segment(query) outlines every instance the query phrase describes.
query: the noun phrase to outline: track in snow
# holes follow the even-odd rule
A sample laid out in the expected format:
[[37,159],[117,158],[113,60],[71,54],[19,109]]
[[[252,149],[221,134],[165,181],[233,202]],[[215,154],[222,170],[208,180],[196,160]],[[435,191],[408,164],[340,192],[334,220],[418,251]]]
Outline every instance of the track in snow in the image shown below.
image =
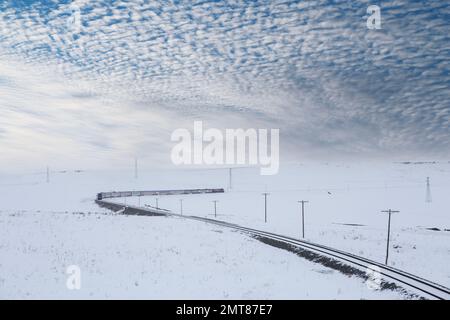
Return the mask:
[[[450,289],[441,285],[412,274],[360,256],[326,246],[281,235],[273,233],[240,226],[238,225],[214,219],[176,214],[163,209],[137,207],[103,200],[96,200],[97,204],[103,207],[116,211],[121,211],[122,214],[137,215],[160,216],[173,216],[200,221],[217,225],[241,231],[263,241],[268,244],[289,250],[289,248],[298,248],[312,252],[318,255],[339,261],[365,274],[367,270],[372,270],[378,273],[385,278],[404,287],[408,287],[418,292],[425,298],[444,300],[450,300]],[[269,239],[276,243],[270,243],[263,239]],[[285,247],[278,244],[285,244]]]

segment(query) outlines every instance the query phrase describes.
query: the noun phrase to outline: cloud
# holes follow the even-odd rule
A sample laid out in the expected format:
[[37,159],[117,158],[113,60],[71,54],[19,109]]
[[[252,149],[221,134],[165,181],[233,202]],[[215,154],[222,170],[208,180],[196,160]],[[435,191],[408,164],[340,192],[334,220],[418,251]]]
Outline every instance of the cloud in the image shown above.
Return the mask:
[[[65,126],[41,132],[39,128],[53,127],[51,121],[63,117],[86,128],[72,153],[110,150],[117,157],[119,148],[133,154],[135,148],[150,149],[148,138],[141,134],[144,119],[158,128],[153,143],[166,144],[171,131],[190,120],[208,118],[213,126],[234,127],[237,118],[243,126],[280,127],[286,153],[325,156],[448,155],[450,150],[449,128],[450,116],[449,36],[450,6],[444,2],[382,1],[381,6],[382,30],[367,30],[366,23],[368,2],[302,1],[215,2],[205,1],[100,1],[5,1],[0,4],[0,58],[3,63],[0,72],[1,142],[11,147],[11,140],[6,141],[5,131],[19,135],[29,116],[37,122],[27,128],[28,134],[39,133],[43,141],[59,138],[53,146],[74,136],[77,129]],[[21,149],[31,148],[24,139]],[[24,72],[13,72],[20,65]],[[13,159],[17,147],[10,152]],[[110,129],[106,135],[103,125]]]

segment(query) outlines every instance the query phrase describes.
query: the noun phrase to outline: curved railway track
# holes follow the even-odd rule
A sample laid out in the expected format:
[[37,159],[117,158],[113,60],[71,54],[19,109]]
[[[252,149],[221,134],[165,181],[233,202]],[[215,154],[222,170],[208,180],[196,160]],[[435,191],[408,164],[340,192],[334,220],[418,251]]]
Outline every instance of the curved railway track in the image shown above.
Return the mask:
[[171,216],[200,221],[240,231],[252,236],[261,237],[303,249],[338,261],[363,271],[370,270],[374,270],[382,276],[383,280],[395,283],[406,289],[407,288],[412,289],[420,296],[424,298],[442,300],[450,300],[450,289],[441,285],[412,274],[383,264],[372,260],[330,247],[269,232],[245,227],[223,221],[195,216],[181,215],[164,210],[152,208],[145,208],[132,206],[108,201],[101,200],[96,202],[101,206],[118,211],[122,209],[124,214],[139,215],[153,215]]

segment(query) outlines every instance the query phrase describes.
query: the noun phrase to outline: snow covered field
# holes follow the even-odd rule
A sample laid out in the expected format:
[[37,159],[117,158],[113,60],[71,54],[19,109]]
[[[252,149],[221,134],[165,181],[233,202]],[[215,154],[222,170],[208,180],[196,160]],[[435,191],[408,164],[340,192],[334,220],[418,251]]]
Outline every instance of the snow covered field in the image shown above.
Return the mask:
[[[392,209],[401,211],[392,217],[392,235],[390,264],[450,287],[450,274],[448,267],[450,256],[450,209],[448,197],[450,189],[450,163],[442,162],[434,164],[310,164],[282,166],[278,176],[260,176],[257,168],[239,168],[232,171],[231,187],[228,170],[140,170],[138,179],[134,179],[132,170],[115,171],[51,172],[49,184],[45,180],[45,172],[1,176],[0,191],[1,236],[0,259],[1,295],[8,297],[59,297],[70,298],[87,297],[176,298],[402,298],[395,293],[369,291],[361,279],[348,279],[342,275],[236,233],[200,223],[170,219],[105,215],[108,211],[94,204],[96,192],[107,191],[222,187],[227,190],[226,194],[158,197],[159,207],[179,213],[182,198],[184,214],[213,217],[214,209],[213,200],[218,200],[218,219],[297,237],[301,234],[300,200],[310,201],[306,206],[306,239],[348,251],[379,261],[384,261],[387,217],[381,210]],[[64,267],[68,264],[79,264],[84,274],[84,292],[66,290]],[[130,204],[155,205],[155,197],[117,199]],[[268,199],[268,224],[264,223],[264,199],[261,192],[270,192]],[[426,177],[430,177],[432,202],[426,203]],[[219,290],[216,283],[222,283],[227,290]],[[79,211],[86,215],[72,215]],[[155,255],[161,259],[152,260]]]
[[[104,299],[114,298],[125,299],[131,298],[176,299],[292,299],[298,298],[311,299],[315,298],[336,299],[399,299],[404,298],[399,292],[369,290],[362,279],[354,277],[350,278],[338,272],[297,257],[289,252],[267,246],[237,232],[207,224],[173,218],[102,215],[58,214],[45,212],[37,213],[15,213],[1,212],[0,217],[1,234],[0,267],[0,298],[16,299],[54,298],[73,299],[85,298]],[[80,266],[81,273],[81,290],[69,290],[66,286],[67,277],[66,268],[72,265]]]

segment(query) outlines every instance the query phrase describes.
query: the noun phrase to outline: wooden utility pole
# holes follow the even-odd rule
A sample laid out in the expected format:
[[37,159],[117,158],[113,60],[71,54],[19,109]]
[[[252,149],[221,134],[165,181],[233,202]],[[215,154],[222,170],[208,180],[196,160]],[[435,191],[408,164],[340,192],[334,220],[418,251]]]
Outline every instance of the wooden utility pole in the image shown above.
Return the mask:
[[384,210],[380,212],[387,213],[388,213],[388,228],[387,241],[386,256],[385,263],[387,266],[388,262],[389,251],[390,241],[390,232],[391,218],[391,214],[394,213],[398,213],[401,211],[396,211],[389,209],[388,210]]
[[180,199],[180,212],[182,216],[183,214],[183,199]]
[[426,201],[427,203],[431,203],[432,201],[430,185],[430,179],[431,178],[427,177],[426,182]]
[[305,229],[304,212],[304,205],[305,203],[309,203],[309,201],[308,201],[300,200],[302,201],[297,201],[302,204],[302,232],[302,237],[305,238]]
[[218,200],[211,201],[214,203],[214,215],[216,219],[217,217],[217,204]]
[[155,197],[156,203],[156,209],[159,209],[158,200],[160,199],[156,198]]
[[267,223],[267,196],[270,194],[266,192],[261,195],[264,195],[264,200],[265,206],[264,204],[265,211],[264,209],[265,215],[265,223]]

